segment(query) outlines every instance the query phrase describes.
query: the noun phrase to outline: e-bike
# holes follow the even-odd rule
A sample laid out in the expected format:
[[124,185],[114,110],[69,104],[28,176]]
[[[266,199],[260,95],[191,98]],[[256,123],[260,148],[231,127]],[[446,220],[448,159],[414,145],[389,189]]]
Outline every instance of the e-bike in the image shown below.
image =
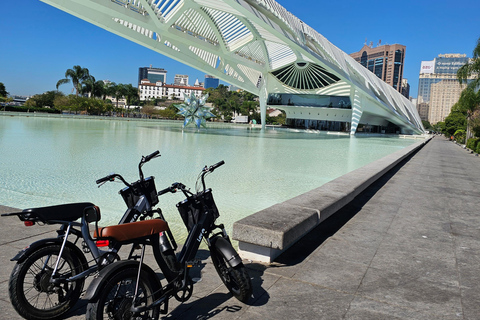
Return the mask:
[[[187,198],[176,205],[188,231],[186,242],[178,256],[176,268],[170,268],[161,253],[158,236],[169,229],[167,223],[161,219],[149,220],[144,224],[136,222],[126,225],[112,226],[100,229],[99,237],[113,240],[118,245],[130,243],[141,248],[141,257],[138,261],[126,260],[117,261],[102,269],[86,291],[85,298],[89,300],[86,316],[88,320],[109,319],[158,319],[159,315],[168,313],[168,303],[170,298],[174,297],[181,302],[187,301],[192,295],[194,282],[189,274],[190,269],[199,264],[195,257],[202,240],[205,240],[210,252],[212,261],[218,274],[230,292],[242,302],[247,302],[252,293],[251,280],[241,259],[233,247],[223,225],[216,225],[215,221],[220,216],[210,189],[206,189],[204,177],[225,163],[222,161],[202,170],[197,180],[197,185],[201,179],[201,190],[197,189],[195,193],[190,192],[182,183],[175,183],[158,193],[163,194],[181,190]],[[164,287],[152,268],[144,264],[145,246],[152,246],[155,259],[167,282]]]
[[[26,209],[21,212],[2,214],[2,216],[17,216],[26,226],[58,224],[57,237],[42,239],[31,244],[17,254],[11,261],[17,261],[9,280],[9,293],[12,304],[15,309],[23,318],[36,320],[49,319],[58,319],[68,312],[78,300],[83,290],[85,278],[105,266],[118,259],[119,246],[102,250],[102,242],[98,242],[90,236],[89,224],[94,222],[97,230],[101,216],[99,208],[92,203],[82,202]],[[119,224],[148,219],[152,217],[155,212],[164,217],[159,209],[153,210],[153,206],[159,202],[153,176],[144,178],[142,170],[142,166],[150,160],[159,156],[159,150],[151,154],[142,158],[139,164],[139,180],[129,185],[120,174],[111,174],[96,181],[99,185],[117,178],[127,186],[119,191],[128,208],[120,220]],[[171,245],[166,234],[161,236],[162,242],[162,253],[167,261],[173,259],[168,255],[174,255],[175,244],[173,240]],[[90,254],[91,260],[87,261],[86,254]],[[133,256],[132,250],[129,257]]]

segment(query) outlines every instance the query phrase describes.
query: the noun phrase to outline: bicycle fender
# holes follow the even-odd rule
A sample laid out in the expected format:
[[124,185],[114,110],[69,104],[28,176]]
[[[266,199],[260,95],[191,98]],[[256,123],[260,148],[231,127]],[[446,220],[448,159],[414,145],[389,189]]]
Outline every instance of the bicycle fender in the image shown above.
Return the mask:
[[[57,244],[62,245],[64,239],[58,238],[45,238],[47,239],[42,239],[35,242],[29,245],[25,248],[18,252],[10,261],[17,261],[17,263],[21,263],[28,257],[40,248],[52,244]],[[66,246],[73,251],[76,256],[81,260],[82,265],[87,265],[86,259],[82,251],[75,245],[67,240]]]
[[[129,267],[133,267],[138,268],[140,262],[132,260],[122,260],[111,264],[100,270],[99,274],[94,278],[87,289],[83,298],[89,301],[95,301],[98,297],[98,293],[103,289],[110,278],[121,270]],[[143,264],[142,267],[142,272],[146,272],[149,278],[157,282],[158,288],[161,288],[161,285],[155,272],[147,265]]]
[[220,236],[216,236],[211,242],[213,247],[217,248],[223,255],[225,258],[228,264],[233,268],[242,263],[242,260],[238,254],[229,241],[224,238]]

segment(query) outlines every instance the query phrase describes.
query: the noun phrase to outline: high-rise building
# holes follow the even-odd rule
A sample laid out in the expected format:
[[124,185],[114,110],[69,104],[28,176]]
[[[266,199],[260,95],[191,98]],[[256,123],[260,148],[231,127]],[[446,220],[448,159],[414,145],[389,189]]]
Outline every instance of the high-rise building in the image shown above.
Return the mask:
[[417,110],[422,110],[423,114],[427,113],[429,118],[425,119],[421,116],[422,120],[426,120],[433,124],[444,120],[446,116],[450,113],[452,107],[458,100],[462,89],[457,78],[457,72],[459,68],[467,62],[469,58],[464,54],[440,54],[431,61],[422,61],[419,78],[418,97],[418,103]]
[[401,91],[402,95],[406,97],[407,98],[411,98],[409,97],[410,91],[410,84],[408,83],[408,79],[404,78],[403,77],[402,82]]
[[466,54],[439,54],[438,57],[431,61],[422,61],[419,80],[418,95],[418,103],[428,103],[430,100],[430,89],[432,84],[445,80],[453,80],[457,79],[457,70],[468,61]]
[[[402,90],[402,84],[404,64],[406,46],[398,44],[394,44],[392,45],[384,45],[375,47],[364,45],[364,47],[358,52],[350,54],[351,57],[375,74],[379,78],[381,79],[401,93],[405,92],[407,90]],[[405,98],[409,98],[407,94]]]
[[140,67],[139,69],[138,80],[138,84],[140,84],[142,80],[147,79],[152,83],[155,83],[159,81],[163,83],[166,83],[167,79],[167,70],[166,70],[162,68],[153,68],[150,64],[150,67]]
[[428,103],[419,103],[415,106],[417,106],[417,110],[419,114],[421,120],[429,121],[428,120],[429,107]]
[[181,86],[188,86],[189,76],[187,75],[176,74],[174,80],[174,85]]
[[457,79],[445,79],[431,85],[430,94],[430,99],[428,113],[428,121],[433,124],[444,120],[450,114],[452,106],[458,101],[462,91],[466,86],[465,84],[461,85]]
[[205,75],[204,87],[205,89],[210,88],[217,88],[219,84],[219,79],[214,77],[214,76],[209,75]]

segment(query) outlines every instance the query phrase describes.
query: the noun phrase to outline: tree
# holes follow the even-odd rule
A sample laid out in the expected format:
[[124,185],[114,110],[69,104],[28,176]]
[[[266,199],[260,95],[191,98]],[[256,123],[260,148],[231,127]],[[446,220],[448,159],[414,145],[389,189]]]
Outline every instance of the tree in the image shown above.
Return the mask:
[[[472,131],[476,132],[480,130],[477,126],[478,121],[475,120],[479,117],[477,110],[480,110],[480,93],[478,89],[480,88],[480,37],[473,52],[473,58],[468,61],[458,70],[457,75],[460,84],[467,84],[467,87],[463,90],[460,98],[457,107],[461,112],[464,112],[467,120],[467,124],[466,139],[470,139]],[[471,131],[471,125],[475,123],[475,127]]]
[[125,94],[126,104],[129,106],[135,103],[136,104],[138,104],[139,96],[138,89],[130,84],[124,85],[125,87]]
[[83,68],[78,65],[74,65],[73,69],[67,69],[65,73],[65,78],[58,81],[56,85],[56,89],[58,90],[59,86],[63,84],[68,83],[71,81],[75,90],[76,96],[82,91],[82,83],[90,78],[89,71],[87,68]]
[[96,81],[95,77],[92,76],[92,75],[88,75],[90,76],[81,83],[82,87],[81,92],[83,94],[87,94],[91,97],[95,98],[96,97],[102,97],[104,96],[105,86],[103,81]]
[[52,107],[52,109],[55,105],[55,98],[64,96],[62,92],[54,91],[47,91],[46,93],[40,94],[35,95],[26,101],[28,102],[27,106],[32,107],[42,108],[47,107]]
[[127,93],[127,89],[125,85],[123,84],[115,84],[114,86],[113,84],[111,91],[112,95],[116,100],[116,107],[118,110],[118,100],[123,98],[125,97]]
[[9,93],[7,92],[4,84],[0,82],[0,97],[7,97]]
[[443,132],[449,137],[454,135],[457,130],[465,130],[466,128],[466,120],[464,115],[460,112],[456,111],[452,111],[445,119],[445,128]]
[[473,121],[476,117],[476,111],[480,109],[480,92],[476,91],[471,87],[466,87],[462,92],[458,102],[452,107],[452,110],[460,112],[466,116],[467,125],[466,136],[468,140],[472,134],[471,126],[472,128]]
[[422,124],[425,129],[428,130],[432,129],[433,128],[431,124],[429,124],[431,123],[425,120],[422,120]]
[[[457,77],[461,84],[467,83],[470,88],[476,89],[480,87],[480,80],[479,76],[480,72],[480,38],[479,38],[473,52],[473,58],[470,60],[457,71]],[[474,78],[473,80],[469,79],[473,76]]]

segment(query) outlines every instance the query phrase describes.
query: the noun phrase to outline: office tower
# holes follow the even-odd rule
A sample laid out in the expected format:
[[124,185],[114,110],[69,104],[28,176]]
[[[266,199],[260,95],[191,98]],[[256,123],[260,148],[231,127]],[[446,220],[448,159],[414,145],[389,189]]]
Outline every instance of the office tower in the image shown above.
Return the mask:
[[430,92],[430,97],[428,113],[428,121],[433,124],[444,121],[446,117],[450,114],[452,106],[458,101],[461,94],[466,85],[460,85],[458,79],[445,79],[431,85]]
[[156,83],[158,81],[165,83],[167,80],[167,70],[166,70],[162,68],[153,68],[150,64],[150,67],[140,67],[139,70],[138,79],[138,83],[140,84],[142,80],[147,79],[152,83]]
[[188,84],[189,76],[187,75],[176,74],[174,80],[174,85],[179,86],[188,86]]
[[[368,69],[381,79],[401,93],[408,91],[402,87],[403,74],[405,54],[406,46],[398,44],[389,45],[385,45],[374,47],[370,44],[368,47],[365,43],[363,48],[358,52],[350,54],[351,57]],[[409,96],[404,94],[407,98]]]
[[219,79],[214,77],[214,76],[209,75],[205,75],[205,79],[204,86],[205,89],[210,88],[217,88],[219,84]]
[[418,103],[428,103],[430,100],[430,89],[432,84],[445,80],[457,80],[457,70],[468,61],[466,54],[439,54],[438,57],[431,61],[422,61],[419,80],[418,95]]
[[467,62],[469,58],[464,54],[439,54],[433,61],[421,61],[421,68],[419,77],[418,98],[418,103],[424,109],[428,109],[428,117],[427,121],[434,124],[440,121],[444,121],[445,117],[449,114],[453,105],[457,102],[463,87],[460,86],[457,77],[457,72],[459,68]]

